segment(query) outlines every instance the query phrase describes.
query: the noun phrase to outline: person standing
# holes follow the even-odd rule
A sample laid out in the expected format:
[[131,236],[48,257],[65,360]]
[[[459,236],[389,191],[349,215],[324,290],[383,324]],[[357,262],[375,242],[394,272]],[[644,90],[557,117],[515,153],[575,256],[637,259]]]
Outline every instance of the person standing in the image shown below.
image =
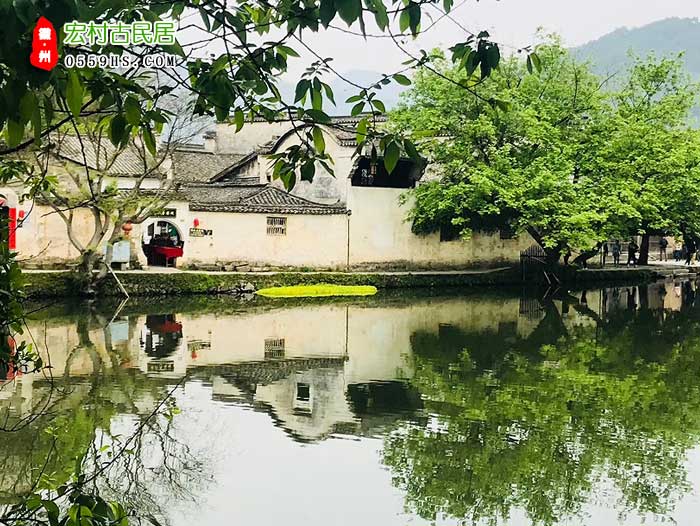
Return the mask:
[[667,239],[665,237],[661,237],[660,241],[659,242],[659,249],[660,261],[667,261],[667,255],[666,250],[667,252],[668,243]]
[[697,249],[696,245],[695,240],[689,237],[685,242],[686,252],[686,259],[685,264],[690,266],[694,255]]
[[614,264],[615,266],[619,266],[620,261],[621,249],[621,245],[619,240],[615,240],[612,246],[612,253]]
[[639,247],[634,239],[631,239],[628,245],[628,255],[627,266],[631,265],[636,266],[637,262],[636,254],[639,249]]
[[603,245],[602,250],[602,266],[604,267],[606,264],[606,260],[609,253],[609,249],[608,244],[606,241]]
[[674,248],[673,255],[675,262],[679,262],[681,260],[682,254],[682,242],[681,242],[676,238],[674,238]]

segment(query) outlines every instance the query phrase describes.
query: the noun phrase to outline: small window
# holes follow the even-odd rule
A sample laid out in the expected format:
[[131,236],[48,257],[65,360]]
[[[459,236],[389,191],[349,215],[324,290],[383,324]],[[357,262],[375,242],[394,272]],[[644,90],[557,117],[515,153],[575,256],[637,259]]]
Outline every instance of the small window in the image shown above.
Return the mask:
[[265,339],[264,346],[264,355],[265,359],[277,359],[284,358],[285,352],[285,339],[280,339],[277,338],[273,339]]
[[440,241],[442,242],[457,241],[460,237],[460,228],[454,225],[441,225],[440,230]]
[[297,383],[296,388],[296,400],[302,402],[306,402],[310,401],[310,385],[307,383]]
[[499,231],[501,241],[502,240],[506,240],[515,239],[516,235],[515,231],[511,228],[505,227],[506,228],[501,228]]
[[286,217],[267,217],[267,235],[286,235],[287,219]]

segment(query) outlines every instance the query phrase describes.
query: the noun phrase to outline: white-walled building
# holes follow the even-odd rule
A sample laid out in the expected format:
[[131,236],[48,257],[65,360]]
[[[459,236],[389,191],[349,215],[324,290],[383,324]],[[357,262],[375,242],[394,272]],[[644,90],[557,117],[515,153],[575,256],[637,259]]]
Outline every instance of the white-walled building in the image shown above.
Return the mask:
[[[354,156],[356,118],[335,118],[328,126],[322,126],[327,152],[333,159],[334,174],[330,174],[318,165],[313,182],[299,181],[290,194],[279,181],[272,181],[270,156],[301,141],[289,121],[249,123],[237,135],[229,125],[220,125],[206,136],[204,145],[179,148],[151,174],[143,188],[153,192],[168,181],[174,188],[161,216],[149,218],[131,231],[132,258],[144,265],[163,263],[157,258],[146,256],[153,238],[161,233],[173,239],[182,249],[174,264],[181,268],[216,268],[393,269],[436,269],[505,266],[518,261],[520,251],[533,243],[529,237],[505,238],[497,233],[475,233],[470,240],[441,240],[440,233],[415,235],[406,219],[412,203],[400,204],[400,195],[420,182],[422,173],[410,160],[402,159],[392,174],[387,174],[382,163],[372,164],[368,157]],[[59,264],[75,259],[78,253],[68,240],[64,221],[45,204],[25,202],[20,207],[24,220],[17,232],[17,248],[25,265]],[[126,155],[105,178],[126,192],[143,171],[143,162]],[[91,215],[85,210],[74,210],[75,222],[85,221],[85,227],[73,229],[89,237]],[[57,152],[70,163],[81,164],[79,152],[69,150]]]

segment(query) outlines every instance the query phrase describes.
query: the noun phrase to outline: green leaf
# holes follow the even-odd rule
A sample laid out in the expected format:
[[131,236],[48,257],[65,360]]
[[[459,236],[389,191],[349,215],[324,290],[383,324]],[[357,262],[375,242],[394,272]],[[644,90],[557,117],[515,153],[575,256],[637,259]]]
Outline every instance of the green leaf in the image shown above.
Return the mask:
[[58,523],[59,513],[59,509],[56,503],[50,500],[42,500],[42,504],[47,514],[51,526],[56,526]]
[[223,54],[216,59],[212,64],[211,69],[211,75],[213,76],[225,70],[229,65],[230,60],[230,56],[226,54]]
[[285,55],[297,58],[301,57],[300,56],[294,49],[288,46],[283,45],[279,45],[278,44],[277,49],[283,52],[284,52]]
[[542,66],[540,58],[535,52],[532,52],[529,56],[535,69],[539,72],[543,71],[542,70]]
[[335,104],[334,94],[331,87],[331,86],[325,83],[322,83],[322,85],[326,95],[326,97],[334,106]]
[[35,108],[37,107],[37,100],[35,95],[33,91],[28,90],[24,94],[20,100],[19,108],[19,112],[21,120],[24,123],[28,122],[31,118]]
[[308,109],[305,113],[310,117],[317,123],[329,123],[331,120],[329,116],[321,110],[313,109]]
[[471,50],[468,55],[466,62],[466,68],[468,76],[472,76],[478,66],[481,59],[479,55],[475,50]]
[[110,125],[109,134],[110,140],[114,146],[118,146],[122,142],[126,133],[126,122],[125,118],[120,114],[116,114],[112,119]]
[[300,173],[302,181],[309,181],[309,182],[313,181],[314,176],[315,172],[315,164],[313,160],[311,160],[304,163],[301,168]]
[[383,113],[387,112],[386,111],[386,108],[384,104],[381,100],[376,99],[372,99],[371,103],[377,110]]
[[393,79],[399,84],[402,85],[407,86],[411,84],[411,80],[403,74],[398,73],[393,75]]
[[20,144],[24,136],[24,125],[14,120],[8,120],[6,127],[6,141],[9,147],[14,147]]
[[320,90],[312,89],[311,93],[312,105],[313,109],[317,110],[321,110],[322,108],[322,101],[323,103],[322,95]]
[[409,18],[409,26],[414,37],[417,35],[420,29],[421,14],[421,10],[418,4],[412,1],[410,1],[408,5],[407,11]]
[[148,150],[152,156],[156,156],[156,144],[155,139],[150,128],[143,128],[143,137],[145,145]]
[[311,86],[311,82],[306,79],[302,79],[297,83],[295,91],[295,97],[294,101],[295,103],[303,100],[307,92]]
[[323,131],[318,127],[314,127],[312,131],[313,138],[315,149],[320,153],[325,153],[325,140],[323,135]]
[[74,117],[79,117],[82,107],[84,92],[83,87],[77,74],[74,70],[70,70],[68,77],[68,80],[66,86],[66,101],[70,110]]
[[367,117],[359,121],[356,128],[356,138],[358,145],[364,143],[367,139],[368,122]]
[[330,23],[336,15],[336,8],[334,4],[334,0],[321,0],[319,12],[319,20],[326,29]]
[[404,148],[409,156],[415,161],[420,161],[421,157],[412,141],[408,139],[404,139]]
[[378,0],[374,2],[374,8],[375,10],[374,14],[376,23],[380,30],[385,31],[389,24],[389,20],[387,10],[382,0]]
[[137,100],[133,97],[130,96],[126,98],[124,105],[125,116],[128,123],[135,126],[138,125],[141,119],[141,111]]
[[334,0],[334,4],[338,14],[349,26],[360,17],[362,7],[361,0]]
[[500,61],[500,51],[498,46],[492,43],[487,49],[487,58],[490,68],[495,69],[499,67]]
[[48,96],[44,95],[44,102],[43,106],[45,120],[48,125],[52,123],[54,113],[52,100]]
[[409,28],[410,24],[410,16],[408,11],[407,8],[404,8],[401,13],[400,17],[399,18],[399,26],[400,30],[402,33],[406,31]]
[[351,110],[351,116],[355,116],[360,114],[363,111],[365,104],[364,100],[363,102],[358,102]]
[[236,109],[234,113],[235,132],[237,133],[243,128],[244,124],[244,114],[242,110],[238,109]]
[[393,141],[388,143],[384,152],[384,165],[386,169],[389,173],[392,173],[398,162],[400,155],[400,150],[397,144]]

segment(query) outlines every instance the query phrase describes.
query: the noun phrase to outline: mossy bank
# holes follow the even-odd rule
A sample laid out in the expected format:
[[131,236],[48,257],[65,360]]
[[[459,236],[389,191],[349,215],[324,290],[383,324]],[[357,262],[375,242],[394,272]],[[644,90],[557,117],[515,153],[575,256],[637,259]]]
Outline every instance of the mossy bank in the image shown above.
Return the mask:
[[[196,272],[122,272],[116,273],[130,296],[158,296],[212,294],[233,294],[258,290],[263,288],[324,283],[340,285],[370,285],[381,289],[496,286],[524,284],[518,269],[504,269],[495,271],[473,272],[357,273],[327,272],[303,272],[247,273],[225,272],[218,273]],[[68,272],[30,272],[25,274],[25,290],[28,297],[77,297],[82,295],[76,274]],[[596,270],[578,271],[571,269],[561,273],[560,277],[568,284],[573,285],[592,282],[620,282],[641,283],[655,280],[667,275],[653,268]],[[121,294],[114,280],[108,278],[98,289],[98,296],[117,296]]]

